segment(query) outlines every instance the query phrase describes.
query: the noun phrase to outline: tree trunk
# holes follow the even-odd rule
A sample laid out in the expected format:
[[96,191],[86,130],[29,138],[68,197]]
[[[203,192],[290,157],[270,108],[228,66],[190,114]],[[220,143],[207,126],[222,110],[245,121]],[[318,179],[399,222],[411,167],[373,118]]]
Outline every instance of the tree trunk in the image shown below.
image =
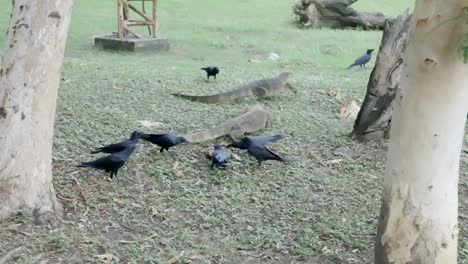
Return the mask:
[[387,17],[381,13],[377,12],[376,13],[362,12],[357,11],[350,7],[356,0],[302,0],[297,4],[296,4],[293,10],[298,19],[298,22],[307,27],[318,28],[344,28],[349,27],[353,28],[360,27],[367,30],[370,29],[383,29],[385,21]]
[[463,16],[464,12],[459,0],[417,0],[410,29],[410,34],[400,86],[397,92],[390,136],[390,141],[384,183],[382,204],[375,247],[375,264],[457,264],[457,244],[458,230],[457,223],[459,162],[468,107],[468,65],[465,65],[459,51],[464,34],[468,34],[468,23]]
[[66,39],[72,11],[72,0],[45,0],[38,2],[33,2],[25,0],[14,0],[12,13],[5,50],[0,71],[0,221],[19,210],[27,213],[32,212],[37,223],[45,221],[61,211],[52,183],[52,150],[53,130],[57,95]]
[[367,93],[354,125],[353,134],[358,141],[367,141],[382,137],[385,132],[389,131],[395,93],[398,88],[403,60],[403,55],[407,45],[409,27],[411,19],[411,15],[406,11],[403,15],[392,21],[386,21],[380,47],[375,66],[370,76],[367,88]]

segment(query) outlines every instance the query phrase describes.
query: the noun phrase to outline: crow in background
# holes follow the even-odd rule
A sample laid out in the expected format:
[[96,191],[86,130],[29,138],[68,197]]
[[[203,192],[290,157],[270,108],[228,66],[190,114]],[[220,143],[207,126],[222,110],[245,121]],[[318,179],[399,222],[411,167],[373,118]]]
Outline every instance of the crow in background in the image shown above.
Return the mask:
[[364,67],[365,69],[365,65],[371,60],[371,55],[374,49],[368,49],[366,53],[357,59],[356,59],[354,63],[349,66],[348,69],[349,69],[355,66],[360,66],[362,68]]
[[172,134],[143,134],[140,138],[144,140],[148,141],[161,147],[160,152],[164,152],[164,148],[167,152],[169,148],[185,142],[187,142],[187,140],[183,137],[179,137]]
[[119,169],[123,166],[130,156],[135,149],[137,145],[136,143],[132,144],[128,144],[126,148],[119,152],[115,152],[105,157],[95,160],[96,161],[84,162],[76,167],[88,167],[103,170],[110,173],[109,177],[112,179],[114,175],[116,176]]
[[216,76],[219,72],[219,71],[218,67],[214,66],[211,66],[202,68],[200,69],[204,70],[207,74],[207,79],[209,82],[209,77],[212,76],[214,76],[215,81],[216,80]]
[[291,160],[284,158],[273,152],[264,146],[265,143],[264,138],[262,138],[255,140],[255,137],[246,137],[239,141],[236,141],[228,145],[227,144],[227,148],[233,147],[243,149],[247,149],[248,153],[254,157],[255,157],[258,162],[259,167],[263,161],[274,160],[282,162],[287,162]]
[[214,165],[215,166],[218,168],[224,168],[227,166],[227,162],[229,161],[231,154],[227,152],[222,149],[221,145],[217,144],[214,146],[214,150],[212,154],[212,160],[211,169],[214,169]]
[[102,152],[103,153],[114,153],[122,151],[126,148],[133,144],[137,144],[139,139],[144,133],[136,130],[132,132],[130,139],[117,143],[102,147],[99,148],[91,152],[91,154],[94,154]]

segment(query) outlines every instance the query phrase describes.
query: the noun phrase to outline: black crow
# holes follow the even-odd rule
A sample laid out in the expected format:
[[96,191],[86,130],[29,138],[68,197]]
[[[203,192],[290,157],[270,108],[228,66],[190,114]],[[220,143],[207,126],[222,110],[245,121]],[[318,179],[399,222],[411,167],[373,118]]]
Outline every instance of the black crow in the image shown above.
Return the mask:
[[144,140],[148,141],[161,147],[160,152],[164,152],[164,148],[167,152],[169,148],[185,142],[187,142],[187,140],[183,137],[179,137],[172,134],[145,134],[140,137],[140,138]]
[[214,150],[212,154],[212,160],[211,169],[214,169],[214,165],[215,166],[218,168],[225,168],[230,158],[231,154],[227,152],[222,149],[221,145],[217,144],[214,146]]
[[354,63],[349,66],[348,69],[349,69],[355,66],[360,66],[362,68],[364,67],[365,69],[365,65],[371,60],[371,55],[374,49],[368,49],[366,53],[357,59],[356,59]]
[[247,143],[249,137],[249,139],[254,141],[255,143],[263,146],[269,143],[277,141],[283,139],[284,137],[280,135],[274,135],[272,136],[258,136],[246,137],[238,141],[233,141],[230,145],[237,148],[242,149],[247,149],[248,144]]
[[128,144],[125,149],[119,152],[115,152],[105,157],[95,160],[96,161],[84,162],[76,167],[88,167],[103,170],[106,172],[110,172],[110,178],[112,179],[114,175],[116,176],[119,169],[123,166],[137,146],[136,142],[135,144]]
[[210,76],[214,76],[215,81],[216,80],[216,76],[219,72],[219,71],[218,67],[214,66],[211,66],[202,68],[200,69],[204,70],[207,74],[207,79],[208,81]]
[[254,157],[255,157],[258,162],[259,167],[263,161],[270,160],[274,160],[282,162],[286,162],[290,160],[284,158],[273,152],[264,146],[264,141],[259,140],[258,143],[254,138],[246,137],[241,140],[234,142],[228,145],[227,144],[227,148],[233,147],[243,149],[247,149],[248,153]]
[[91,152],[91,154],[94,154],[102,152],[103,153],[113,153],[122,151],[127,147],[130,145],[138,143],[139,138],[145,133],[136,130],[132,132],[130,139],[117,143],[102,147],[99,148]]

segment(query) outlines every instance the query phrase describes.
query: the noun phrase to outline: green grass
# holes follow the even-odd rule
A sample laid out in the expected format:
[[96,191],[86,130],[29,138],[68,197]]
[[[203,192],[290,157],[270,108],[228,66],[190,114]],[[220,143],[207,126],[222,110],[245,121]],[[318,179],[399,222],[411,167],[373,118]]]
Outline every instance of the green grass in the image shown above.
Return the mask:
[[[368,48],[379,48],[381,31],[303,30],[294,26],[291,8],[295,1],[239,0],[182,0],[160,1],[160,34],[170,39],[171,51],[166,53],[113,53],[91,49],[91,36],[115,31],[115,1],[77,0],[75,5],[65,58],[57,112],[54,147],[54,180],[58,195],[65,208],[65,221],[58,227],[37,227],[21,216],[0,225],[0,254],[17,244],[26,244],[29,253],[18,261],[24,263],[47,259],[52,263],[86,263],[98,261],[97,255],[112,254],[125,263],[292,263],[371,263],[373,243],[379,209],[386,142],[359,144],[344,136],[352,130],[352,121],[340,118],[339,109],[353,99],[363,97],[370,71],[346,70],[347,65]],[[204,153],[214,142],[192,145],[181,145],[163,156],[151,145],[141,144],[125,168],[118,175],[119,181],[106,182],[104,173],[74,168],[79,162],[92,159],[88,152],[95,147],[128,137],[133,129],[155,132],[183,133],[215,125],[241,112],[255,101],[250,99],[221,105],[206,105],[173,98],[168,93],[181,91],[202,94],[226,90],[262,77],[269,77],[286,70],[294,72],[299,95],[285,93],[265,103],[275,117],[274,126],[264,134],[283,134],[287,138],[271,145],[276,151],[297,161],[287,164],[269,163],[259,170],[245,153],[240,153],[241,161],[233,161],[225,172],[211,171]],[[464,213],[467,206],[464,202],[468,190],[467,173],[467,156],[463,154],[460,187],[461,200],[460,261],[468,264]],[[411,5],[404,0],[360,0],[355,7],[364,10],[376,10],[392,15],[400,13]],[[206,83],[200,67],[217,64],[222,69],[217,81]],[[161,128],[146,128],[139,126],[140,119],[161,122]],[[8,10],[0,9],[0,32],[5,32]],[[266,59],[271,51],[280,54],[280,59],[274,62]],[[182,177],[173,174],[172,165],[177,159]],[[326,95],[331,90],[341,93],[344,98],[340,99]],[[9,1],[0,0],[0,7],[9,6]],[[247,62],[251,58],[258,59],[258,63]],[[336,165],[328,161],[342,159]]]

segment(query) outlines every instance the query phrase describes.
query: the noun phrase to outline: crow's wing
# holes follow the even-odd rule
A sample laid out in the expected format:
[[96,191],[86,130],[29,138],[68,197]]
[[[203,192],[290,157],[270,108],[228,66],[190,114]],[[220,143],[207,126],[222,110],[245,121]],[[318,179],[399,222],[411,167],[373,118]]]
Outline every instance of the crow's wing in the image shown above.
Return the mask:
[[354,63],[356,65],[360,65],[365,64],[370,61],[371,57],[369,54],[366,54],[362,56],[357,59],[356,60]]
[[283,161],[284,159],[280,156],[273,152],[267,148],[263,146],[254,144],[256,145],[251,145],[248,150],[248,152],[254,156],[256,158],[260,160],[274,160]]
[[165,138],[169,135],[167,134],[145,134],[140,137],[140,138],[158,145],[165,140]]
[[129,142],[127,141],[123,141],[123,142],[112,144],[104,147],[103,150],[107,151],[107,153],[111,153],[123,151],[129,144]]
[[111,155],[92,161],[83,163],[78,167],[90,167],[98,169],[105,169],[105,170],[115,167],[113,166],[117,166],[121,163],[125,163],[125,160],[122,160],[122,158],[118,156]]
[[230,154],[222,150],[217,150],[213,152],[213,159],[218,163],[222,163],[228,161],[230,157]]

